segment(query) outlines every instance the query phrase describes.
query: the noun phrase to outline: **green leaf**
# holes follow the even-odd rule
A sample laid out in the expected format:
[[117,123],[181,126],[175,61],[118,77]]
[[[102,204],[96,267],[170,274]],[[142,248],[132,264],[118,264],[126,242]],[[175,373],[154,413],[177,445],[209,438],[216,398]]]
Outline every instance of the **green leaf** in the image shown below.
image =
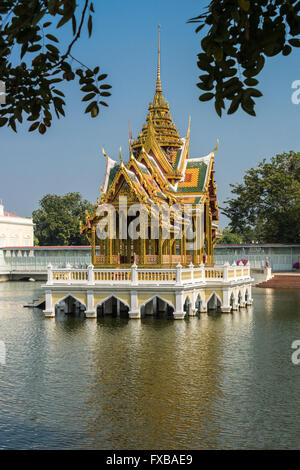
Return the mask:
[[42,123],[40,123],[39,128],[40,135],[41,133],[42,135],[46,133],[46,126]]
[[296,47],[300,47],[300,39],[294,38],[293,38],[288,41],[290,45]]
[[52,92],[62,97],[65,97],[64,93],[59,90],[55,89],[53,89]]
[[31,132],[37,129],[40,123],[38,121],[34,123],[30,126],[29,131],[30,132]]
[[199,98],[200,101],[205,102],[210,100],[214,97],[214,93],[206,93],[202,94]]
[[252,78],[248,78],[243,82],[248,86],[255,86],[259,83],[257,79]]
[[73,35],[75,36],[77,28],[77,24],[75,15],[73,15],[72,18],[72,25]]
[[292,47],[288,45],[285,45],[282,51],[283,56],[288,56],[292,51]]
[[247,104],[242,102],[241,105],[243,110],[248,114],[255,117],[256,115],[255,111],[254,110],[253,106],[247,105]]
[[50,40],[54,41],[54,42],[58,43],[59,41],[56,37],[50,34],[47,34],[46,37]]
[[96,93],[92,92],[93,93],[90,93],[83,98],[82,101],[88,101],[96,96]]
[[90,14],[88,21],[88,29],[89,37],[91,37],[92,33],[93,26],[92,17]]
[[246,12],[248,12],[250,8],[250,1],[248,0],[238,0],[238,2],[241,8]]
[[8,122],[8,118],[0,117],[0,127],[2,127]]
[[92,118],[96,118],[97,117],[99,113],[99,109],[98,105],[97,105],[93,107],[91,113]]
[[40,50],[42,46],[38,44],[28,47],[28,52],[35,52]]
[[203,24],[201,25],[200,25],[195,29],[195,33],[198,33],[201,29],[202,31],[202,27],[203,29],[205,25]]
[[46,47],[51,53],[55,54],[59,54],[59,52],[58,47],[57,49],[54,45],[50,44],[47,44]]
[[94,101],[88,105],[85,111],[85,113],[87,113],[91,112],[94,107],[97,106],[97,101]]
[[261,92],[257,89],[253,88],[247,88],[245,93],[250,96],[259,97],[263,96]]

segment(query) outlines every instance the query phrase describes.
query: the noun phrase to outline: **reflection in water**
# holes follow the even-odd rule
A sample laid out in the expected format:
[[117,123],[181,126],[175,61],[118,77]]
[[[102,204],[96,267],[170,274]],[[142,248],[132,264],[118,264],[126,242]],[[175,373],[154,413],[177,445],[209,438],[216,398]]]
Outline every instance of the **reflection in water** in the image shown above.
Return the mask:
[[299,371],[290,361],[292,340],[300,338],[300,293],[296,291],[285,292],[254,290],[255,302],[253,307],[230,314],[203,315],[182,321],[150,317],[140,320],[131,320],[107,317],[94,320],[60,315],[53,319],[45,319],[39,310],[23,309],[22,305],[38,295],[39,285],[30,283],[0,283],[0,339],[7,343],[7,366],[0,366],[0,448],[51,448],[136,449],[165,448],[184,449],[231,448],[300,448],[297,437],[300,421],[299,413],[296,406],[300,382]]

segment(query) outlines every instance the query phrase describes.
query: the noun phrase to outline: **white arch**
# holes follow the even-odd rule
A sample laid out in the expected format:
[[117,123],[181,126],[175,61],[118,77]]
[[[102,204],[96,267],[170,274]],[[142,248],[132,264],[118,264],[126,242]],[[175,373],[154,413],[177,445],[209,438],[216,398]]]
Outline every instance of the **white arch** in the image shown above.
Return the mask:
[[184,309],[186,305],[187,306],[192,306],[193,309],[193,303],[190,296],[188,295],[187,295],[184,302],[183,307]]
[[99,302],[95,305],[95,309],[97,310],[97,308],[104,304],[104,303],[112,298],[114,298],[122,303],[127,307],[130,309],[130,305],[126,302],[114,294],[110,295],[101,301]]
[[219,301],[222,307],[222,301],[219,296],[215,291],[213,291],[207,300],[206,304],[207,306],[209,302],[213,296],[214,294],[216,297]]
[[153,296],[146,301],[142,304],[141,303],[140,308],[144,307],[155,298],[157,298],[164,302],[175,310],[175,308],[173,304],[172,304],[168,301],[162,297],[156,294],[156,295]]
[[199,293],[197,294],[195,294],[196,300],[195,298],[194,306],[195,310],[197,308],[196,305],[196,304],[199,298],[200,302],[200,305],[205,305],[205,298],[203,298],[203,296]]
[[249,291],[248,287],[245,287],[245,301],[248,301],[249,299],[249,294],[250,296]]
[[54,308],[61,302],[65,300],[69,297],[71,297],[76,301],[78,302],[86,308],[87,308],[86,304],[79,299],[74,295],[70,293],[64,296],[64,297],[57,301],[55,303],[53,306]]

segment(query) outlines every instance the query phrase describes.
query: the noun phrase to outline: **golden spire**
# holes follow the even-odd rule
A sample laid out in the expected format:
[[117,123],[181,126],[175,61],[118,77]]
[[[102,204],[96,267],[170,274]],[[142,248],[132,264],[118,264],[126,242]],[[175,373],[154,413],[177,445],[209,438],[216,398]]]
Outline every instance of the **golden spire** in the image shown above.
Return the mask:
[[161,93],[162,91],[161,81],[160,70],[160,29],[161,25],[159,23],[158,28],[158,54],[157,71],[156,89],[156,93]]
[[148,133],[151,132],[160,147],[171,147],[174,149],[182,148],[182,142],[171,116],[168,103],[164,99],[162,89],[160,71],[160,23],[158,26],[158,50],[157,73],[156,85],[154,98],[152,103],[149,104],[149,111],[146,124],[143,126],[142,130],[138,135],[136,141],[132,142],[132,149],[140,149],[145,144]]

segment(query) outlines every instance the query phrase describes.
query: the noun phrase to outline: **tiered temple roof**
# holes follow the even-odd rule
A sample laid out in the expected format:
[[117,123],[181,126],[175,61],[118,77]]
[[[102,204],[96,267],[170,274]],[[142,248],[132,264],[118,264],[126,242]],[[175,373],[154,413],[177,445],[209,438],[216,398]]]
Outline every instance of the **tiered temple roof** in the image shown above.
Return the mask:
[[[186,137],[181,138],[170,115],[169,104],[165,101],[162,91],[160,72],[160,44],[159,46],[157,76],[154,98],[150,104],[146,122],[135,140],[129,140],[129,161],[124,165],[120,149],[120,161],[113,160],[103,151],[107,161],[104,183],[101,187],[101,200],[96,203],[95,208],[100,204],[112,204],[118,206],[120,196],[127,196],[128,205],[138,202],[143,203],[150,212],[153,205],[160,206],[164,204],[191,205],[193,210],[197,210],[197,206],[205,208],[205,216],[207,221],[202,229],[206,231],[206,235],[210,240],[209,252],[212,252],[211,247],[216,241],[219,216],[214,175],[214,153],[219,145],[206,156],[197,158],[190,156],[189,146],[190,142],[190,118]],[[87,224],[84,230],[89,236],[90,228],[96,226],[98,218],[95,213],[91,215],[87,214]]]

